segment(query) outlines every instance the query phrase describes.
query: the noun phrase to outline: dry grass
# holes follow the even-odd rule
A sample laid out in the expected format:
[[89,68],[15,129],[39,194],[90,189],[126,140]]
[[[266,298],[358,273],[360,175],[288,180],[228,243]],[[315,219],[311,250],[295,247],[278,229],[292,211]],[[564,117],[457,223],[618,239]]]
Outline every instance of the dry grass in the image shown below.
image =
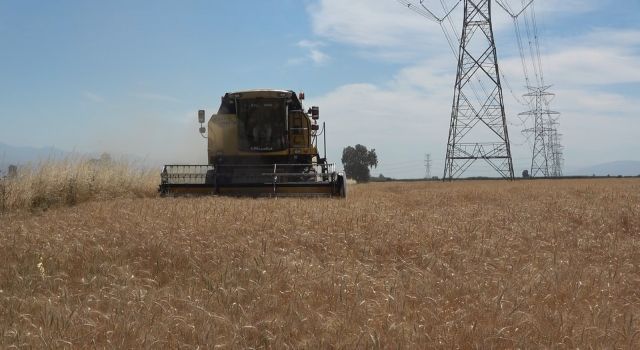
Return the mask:
[[306,199],[148,198],[92,202],[35,214],[13,213],[0,218],[0,347],[221,348],[604,348],[638,349],[640,343],[640,184],[638,180],[608,180],[378,184],[353,186],[347,201]]
[[78,158],[71,158],[61,161],[44,161],[33,166],[21,167],[16,178],[0,178],[0,213],[24,210],[44,210],[54,207],[73,205],[92,200],[100,200],[127,197],[144,197],[155,196],[159,180],[159,169],[152,170],[137,168],[134,164],[124,161],[100,161]]

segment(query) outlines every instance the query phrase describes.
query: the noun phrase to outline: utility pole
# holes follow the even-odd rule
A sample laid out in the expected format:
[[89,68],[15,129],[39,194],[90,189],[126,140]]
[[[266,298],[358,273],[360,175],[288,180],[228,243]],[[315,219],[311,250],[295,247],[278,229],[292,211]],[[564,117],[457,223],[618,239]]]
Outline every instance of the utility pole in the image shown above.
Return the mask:
[[425,167],[425,179],[430,179],[431,177],[431,170],[432,162],[431,155],[432,154],[428,153],[426,154],[425,155],[424,163]]
[[457,75],[456,79],[444,171],[444,181],[460,177],[476,160],[484,160],[503,178],[513,180],[514,176],[512,158],[508,133],[495,43],[492,25],[491,8],[492,0],[464,0],[464,12],[462,36],[460,40]]

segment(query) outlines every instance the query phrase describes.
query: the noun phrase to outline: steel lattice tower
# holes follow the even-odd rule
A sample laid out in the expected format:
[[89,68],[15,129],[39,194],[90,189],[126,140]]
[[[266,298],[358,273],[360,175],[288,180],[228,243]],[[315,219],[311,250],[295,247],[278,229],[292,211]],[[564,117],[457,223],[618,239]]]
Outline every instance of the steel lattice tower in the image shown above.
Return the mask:
[[429,154],[431,153],[425,154],[424,164],[425,166],[425,179],[431,179],[431,169],[432,163],[431,154]]
[[562,135],[558,133],[557,128],[558,121],[550,118],[548,121],[548,127],[549,131],[548,136],[548,142],[550,150],[550,176],[555,177],[563,177],[563,172],[562,170],[563,166],[563,147],[561,144],[560,139]]
[[540,177],[561,176],[561,170],[557,168],[559,167],[558,154],[558,148],[557,131],[555,128],[555,123],[552,116],[560,113],[549,110],[549,99],[555,95],[546,91],[551,86],[544,86],[542,87],[528,87],[530,92],[523,96],[529,99],[532,109],[519,114],[533,117],[534,123],[534,127],[530,129],[525,129],[524,132],[533,133],[533,143],[531,169],[530,172],[531,177]]
[[505,179],[514,179],[513,166],[503,101],[503,94],[501,84],[491,18],[491,0],[464,0],[464,12],[462,36],[460,42],[457,72],[444,172],[444,180],[451,180],[460,176],[477,160],[483,159]]

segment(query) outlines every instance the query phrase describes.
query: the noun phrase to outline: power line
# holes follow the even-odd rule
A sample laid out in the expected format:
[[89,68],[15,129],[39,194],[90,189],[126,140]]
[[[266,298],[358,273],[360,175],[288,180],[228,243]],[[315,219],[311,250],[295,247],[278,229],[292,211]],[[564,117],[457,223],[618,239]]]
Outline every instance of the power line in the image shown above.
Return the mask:
[[[527,112],[520,113],[519,117],[532,117],[534,127],[522,129],[527,143],[532,143],[532,165],[548,174],[561,172],[562,147],[557,129],[557,112],[550,111],[550,104],[553,94],[545,92],[549,87],[545,83],[538,25],[535,10],[535,0],[521,0],[521,6],[516,10],[505,0],[494,0],[498,5],[512,17],[517,45],[526,86],[529,91],[523,101],[516,95],[505,75],[499,71],[491,18],[491,0],[464,0],[462,36],[458,36],[451,15],[463,0],[458,0],[453,7],[448,7],[443,0],[439,0],[444,15],[438,14],[426,5],[424,0],[396,0],[412,11],[439,24],[447,43],[458,63],[456,83],[453,102],[445,168],[445,177],[450,179],[460,176],[477,160],[484,160],[505,178],[513,178],[513,167],[501,84],[502,80],[516,102],[530,107]],[[494,140],[479,139],[472,131],[479,128],[489,130]],[[545,155],[544,160],[539,160],[540,153]],[[528,122],[520,118],[523,126]],[[542,167],[537,163],[544,163],[549,165]]]
[[[456,60],[458,60],[458,55],[457,48],[459,48],[460,43],[460,39],[456,33],[452,18],[451,18],[454,11],[463,0],[458,0],[455,5],[448,9],[443,0],[440,0],[440,2],[445,14],[441,17],[439,17],[424,4],[424,0],[420,0],[417,4],[411,1],[405,0],[395,0],[414,12],[434,22],[438,23],[453,54]],[[478,103],[481,103],[477,87],[475,86],[475,82],[471,82],[470,87]],[[444,25],[445,19],[451,27],[452,31],[450,32],[446,25]]]
[[533,4],[535,0],[531,0],[525,5],[523,7],[518,13],[514,12],[512,8],[511,8],[509,4],[504,4],[503,1],[499,0],[495,0],[497,4],[511,16],[511,17],[516,18],[520,16],[529,6]]
[[[518,115],[527,116],[533,120],[533,127],[525,128],[521,131],[531,146],[532,153],[531,160],[531,177],[546,176],[561,176],[563,163],[563,150],[557,128],[557,120],[558,112],[551,111],[550,104],[555,95],[547,91],[551,87],[545,85],[545,81],[536,14],[535,13],[535,5],[533,1],[522,0],[523,8],[517,13],[500,0],[495,1],[512,16],[513,22],[526,85],[529,92],[523,96],[527,99],[529,110]],[[529,56],[531,67],[535,77],[535,87],[531,82],[528,72],[527,56]],[[524,46],[520,19],[523,23],[528,45],[528,53]]]

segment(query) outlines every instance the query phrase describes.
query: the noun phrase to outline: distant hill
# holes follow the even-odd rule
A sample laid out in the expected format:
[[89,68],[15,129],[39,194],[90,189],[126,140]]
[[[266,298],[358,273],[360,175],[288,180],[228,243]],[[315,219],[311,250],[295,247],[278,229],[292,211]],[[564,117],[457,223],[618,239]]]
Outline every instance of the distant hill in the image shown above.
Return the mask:
[[0,143],[0,171],[5,171],[9,164],[19,165],[31,162],[36,162],[41,160],[62,158],[68,155],[69,153],[53,147],[44,147],[40,148],[32,147],[23,147],[13,146],[2,143]]
[[[66,158],[77,159],[84,159],[86,158],[99,159],[104,156],[102,152],[95,152],[85,153],[65,151],[54,147],[45,147],[15,146],[10,145],[0,142],[0,177],[6,173],[9,165],[24,165],[28,163],[36,163],[40,161],[53,160],[57,160]],[[111,154],[110,157],[117,161],[125,161],[143,167],[160,167],[162,162],[135,155],[127,154]]]
[[640,161],[614,161],[611,162],[599,164],[575,170],[576,171],[571,171],[566,175],[588,175],[605,176],[609,175],[614,176],[620,175],[625,176],[636,176],[640,175]]

